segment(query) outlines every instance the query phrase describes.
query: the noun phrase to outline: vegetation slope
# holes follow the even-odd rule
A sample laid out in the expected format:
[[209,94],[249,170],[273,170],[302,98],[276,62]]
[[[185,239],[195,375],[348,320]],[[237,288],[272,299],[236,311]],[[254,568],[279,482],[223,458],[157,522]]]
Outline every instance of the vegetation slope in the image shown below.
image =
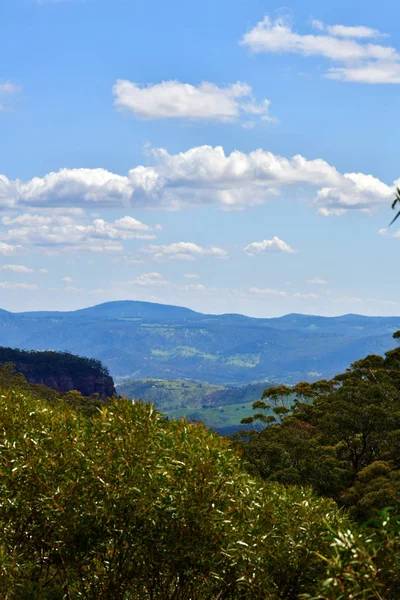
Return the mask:
[[[251,451],[246,451],[246,462],[228,440],[184,420],[168,420],[151,405],[117,398],[88,412],[83,403],[74,404],[62,397],[40,397],[44,387],[28,383],[5,367],[0,368],[0,597],[6,600],[81,600],[280,600],[304,597],[325,600],[363,599],[394,600],[400,597],[399,540],[400,521],[386,511],[362,528],[334,501],[307,488],[272,481],[264,482],[258,474],[245,472],[246,463],[251,470]],[[287,416],[282,423],[269,426],[266,431],[283,431]],[[323,413],[315,397],[298,409],[314,406]],[[386,411],[395,407],[398,398],[392,397],[384,407]],[[305,459],[304,447],[299,445],[298,463]],[[320,445],[322,471],[325,475],[325,453]],[[297,435],[296,427],[291,438],[294,443]],[[317,463],[316,452],[310,454]],[[354,416],[350,409],[347,420]],[[342,419],[346,417],[342,403]]]

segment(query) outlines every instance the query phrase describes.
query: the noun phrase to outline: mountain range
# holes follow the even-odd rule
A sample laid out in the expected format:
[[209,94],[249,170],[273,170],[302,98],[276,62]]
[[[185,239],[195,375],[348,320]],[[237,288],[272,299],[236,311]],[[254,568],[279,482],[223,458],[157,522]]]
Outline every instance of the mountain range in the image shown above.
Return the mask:
[[393,332],[400,329],[400,317],[371,317],[352,314],[336,317],[327,317],[293,314],[275,318],[254,318],[236,314],[213,315],[196,312],[187,308],[136,301],[114,301],[70,312],[49,311],[16,313],[0,310],[0,345],[23,349],[68,351],[76,354],[101,360],[109,369],[115,380],[150,378],[191,380],[222,385],[240,385],[256,381],[294,383],[300,380],[313,380],[332,376],[342,371],[352,362],[370,353],[381,354],[394,347]]

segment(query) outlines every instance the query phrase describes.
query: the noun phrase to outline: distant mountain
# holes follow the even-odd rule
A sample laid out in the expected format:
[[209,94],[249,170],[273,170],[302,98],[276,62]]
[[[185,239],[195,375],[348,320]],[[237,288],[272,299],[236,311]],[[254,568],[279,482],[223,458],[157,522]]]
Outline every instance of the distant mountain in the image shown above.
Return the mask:
[[258,381],[296,382],[301,379],[314,379],[331,376],[344,370],[351,362],[371,353],[380,354],[395,346],[392,333],[400,328],[400,317],[368,317],[357,315],[346,315],[339,317],[324,317],[293,314],[278,318],[260,319],[233,314],[215,315],[200,314],[187,308],[135,301],[121,301],[108,303],[71,312],[34,312],[20,313],[0,312],[0,345],[27,349],[68,351],[83,356],[88,356],[101,360],[109,369],[116,380],[149,378],[172,379],[187,379],[221,385],[228,384],[238,385]]

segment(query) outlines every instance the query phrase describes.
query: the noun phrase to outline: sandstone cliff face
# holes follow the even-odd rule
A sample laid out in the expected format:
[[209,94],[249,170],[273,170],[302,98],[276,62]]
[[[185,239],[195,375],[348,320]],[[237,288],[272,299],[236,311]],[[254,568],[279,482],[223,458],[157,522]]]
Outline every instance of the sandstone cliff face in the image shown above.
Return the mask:
[[9,363],[13,365],[15,370],[23,375],[29,383],[44,385],[56,391],[64,394],[73,390],[79,391],[82,395],[87,397],[97,393],[103,400],[116,394],[114,382],[107,369],[97,360],[78,356],[65,352],[43,351],[29,351],[0,347],[0,363]]
[[84,396],[90,396],[96,393],[103,399],[110,397],[116,394],[114,382],[111,376],[100,375],[89,375],[75,378],[69,375],[49,376],[50,377],[37,376],[28,365],[20,364],[16,366],[17,371],[22,373],[30,383],[42,384],[64,394],[72,390],[77,390]]

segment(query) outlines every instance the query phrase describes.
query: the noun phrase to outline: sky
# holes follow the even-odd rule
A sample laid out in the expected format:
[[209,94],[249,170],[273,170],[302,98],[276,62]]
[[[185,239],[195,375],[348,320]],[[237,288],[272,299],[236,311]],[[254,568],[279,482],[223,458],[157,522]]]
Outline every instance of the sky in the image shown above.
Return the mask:
[[239,313],[266,318],[290,313],[400,315],[400,285],[395,274],[400,245],[400,228],[392,220],[391,202],[400,183],[399,150],[400,44],[398,40],[399,0],[327,0],[322,3],[315,0],[228,0],[0,0],[0,299],[0,308],[12,311],[71,310],[114,300],[141,300],[186,306],[207,313]]

